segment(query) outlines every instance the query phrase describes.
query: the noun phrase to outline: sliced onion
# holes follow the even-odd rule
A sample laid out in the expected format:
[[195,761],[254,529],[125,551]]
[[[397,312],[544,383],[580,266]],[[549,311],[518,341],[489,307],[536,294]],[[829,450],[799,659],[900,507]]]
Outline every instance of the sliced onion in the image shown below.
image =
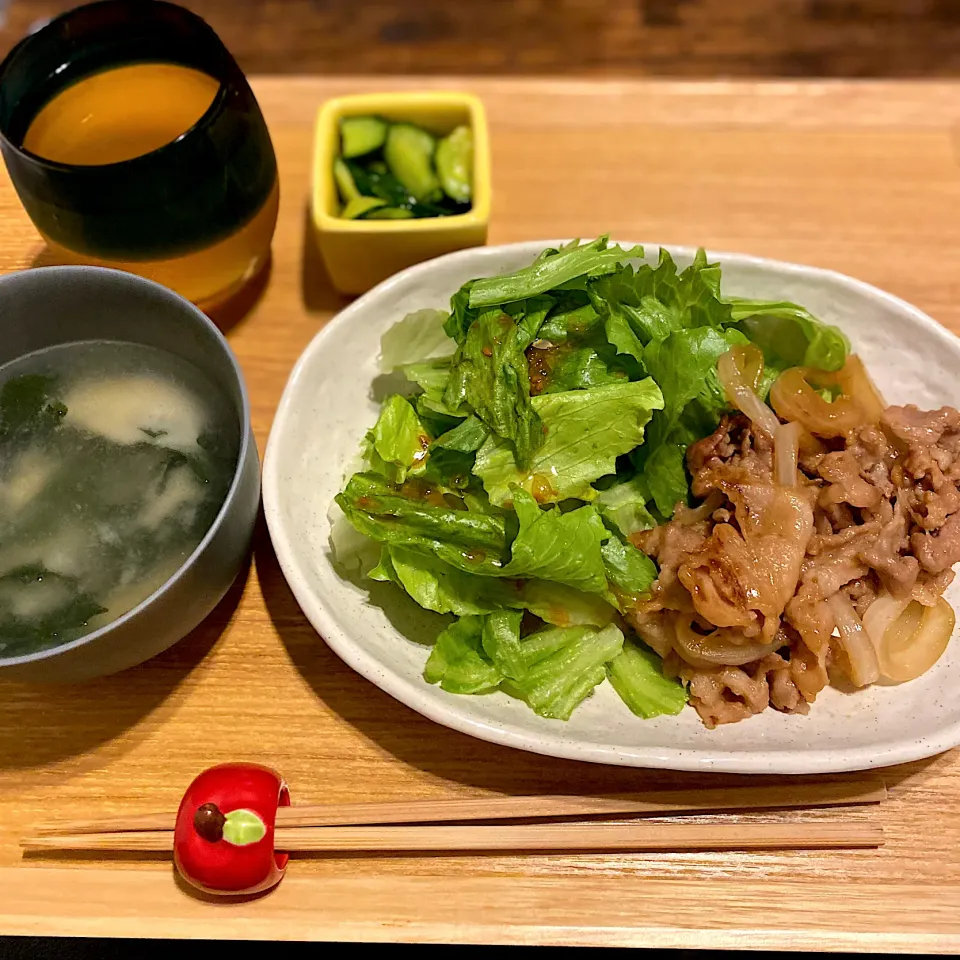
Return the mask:
[[754,345],[734,347],[718,359],[717,366],[718,376],[729,402],[747,416],[754,425],[772,437],[779,425],[779,421],[771,409],[761,401],[749,382],[755,380],[756,356],[760,352]]
[[888,628],[904,611],[910,602],[910,597],[900,600],[893,597],[888,593],[883,592],[871,603],[863,617],[863,625],[879,657],[884,636]]
[[764,364],[763,354],[759,348],[751,344],[731,348],[737,351],[735,355],[742,380],[753,392],[758,393],[763,380]]
[[733,630],[720,628],[705,636],[693,630],[689,616],[679,615],[676,619],[675,627],[677,651],[686,662],[696,667],[727,666],[741,666],[761,658],[785,645],[780,638],[771,643],[761,644],[752,642],[744,643],[735,643],[733,637],[738,636]]
[[776,482],[781,486],[792,487],[797,485],[797,466],[801,432],[802,428],[796,423],[779,424],[774,434],[774,440],[776,472]]
[[[843,436],[851,430],[864,425],[878,422],[884,406],[882,398],[870,380],[862,363],[858,357],[851,355],[841,371],[831,372],[802,367],[791,368],[783,372],[771,388],[770,395],[771,404],[781,419],[798,422],[815,435],[828,438]],[[825,399],[813,388],[812,383],[840,388],[842,395],[832,402]]]
[[853,398],[862,408],[869,422],[878,422],[887,405],[879,391],[871,379],[864,365],[858,356],[850,355],[838,375],[838,381],[844,395]]
[[864,687],[879,680],[880,671],[877,653],[865,630],[861,621],[848,597],[844,593],[837,592],[827,601],[835,620],[840,638],[840,645],[846,655],[849,679],[856,687]]
[[883,635],[880,651],[880,666],[883,676],[896,683],[905,682],[919,677],[933,666],[942,655],[948,644],[956,622],[955,611],[942,596],[934,607],[925,607],[913,600],[887,629]]
[[689,526],[708,519],[723,503],[725,499],[724,495],[718,490],[713,490],[703,502],[695,508],[689,508],[683,505],[675,511],[673,519],[681,525]]

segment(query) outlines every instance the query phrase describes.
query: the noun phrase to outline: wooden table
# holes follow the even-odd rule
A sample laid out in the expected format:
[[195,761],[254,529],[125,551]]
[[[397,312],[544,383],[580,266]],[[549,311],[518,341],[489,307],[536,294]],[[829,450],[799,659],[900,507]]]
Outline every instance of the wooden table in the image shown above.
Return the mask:
[[[122,675],[66,690],[0,683],[0,934],[309,938],[779,949],[957,950],[960,946],[960,759],[955,753],[887,772],[893,799],[882,809],[888,843],[880,851],[734,854],[369,857],[336,857],[297,861],[273,895],[245,904],[206,903],[176,884],[170,864],[22,861],[16,842],[35,819],[175,807],[187,782],[210,763],[240,758],[270,763],[285,773],[299,802],[470,796],[491,793],[625,791],[655,786],[696,788],[708,778],[580,764],[514,752],[432,725],[355,675],[315,635],[287,589],[261,524],[252,570],[205,625],[167,654]],[[960,84],[742,83],[613,83],[491,80],[425,83],[475,90],[487,103],[493,140],[495,203],[490,242],[595,234],[738,250],[835,268],[889,289],[960,332],[960,174],[955,126],[960,120]],[[248,379],[261,451],[289,369],[309,340],[343,303],[329,286],[305,233],[311,127],[316,106],[328,96],[416,82],[264,78],[255,84],[278,150],[283,195],[271,277],[259,304],[228,332]],[[41,246],[5,178],[0,183],[0,271],[29,266]]]
[[[803,0],[547,0],[455,0],[363,0],[185,0],[178,1],[208,21],[247,73],[395,74],[416,72],[440,75],[454,71],[486,74],[729,77],[956,77],[960,72],[960,25],[954,0]],[[0,0],[8,16],[0,21],[0,57],[37,22],[76,6],[78,0]]]

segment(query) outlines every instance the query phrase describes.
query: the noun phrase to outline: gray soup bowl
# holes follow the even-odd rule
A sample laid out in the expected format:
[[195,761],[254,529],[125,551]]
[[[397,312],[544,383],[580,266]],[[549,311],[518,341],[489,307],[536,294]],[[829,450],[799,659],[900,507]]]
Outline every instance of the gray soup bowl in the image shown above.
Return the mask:
[[157,347],[189,361],[220,389],[233,407],[240,438],[238,461],[226,499],[206,535],[188,559],[162,587],[122,617],[74,641],[36,653],[0,659],[0,677],[31,682],[66,683],[114,673],[148,660],[173,645],[201,622],[223,598],[244,564],[259,506],[260,476],[257,450],[250,424],[249,402],[241,371],[223,335],[201,311],[166,287],[127,273],[99,267],[42,267],[0,277],[0,367],[28,353],[65,343],[106,339]]

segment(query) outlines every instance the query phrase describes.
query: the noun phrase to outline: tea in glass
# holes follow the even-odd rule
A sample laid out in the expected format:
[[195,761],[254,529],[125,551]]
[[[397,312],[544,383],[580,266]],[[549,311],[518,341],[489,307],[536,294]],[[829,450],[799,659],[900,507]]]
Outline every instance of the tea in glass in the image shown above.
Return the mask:
[[107,0],[69,11],[20,43],[0,66],[0,148],[25,207],[57,261],[123,268],[164,284],[207,309],[227,299],[265,266],[277,216],[279,196],[275,155],[260,109],[241,71],[209,26],[190,12],[168,3]]

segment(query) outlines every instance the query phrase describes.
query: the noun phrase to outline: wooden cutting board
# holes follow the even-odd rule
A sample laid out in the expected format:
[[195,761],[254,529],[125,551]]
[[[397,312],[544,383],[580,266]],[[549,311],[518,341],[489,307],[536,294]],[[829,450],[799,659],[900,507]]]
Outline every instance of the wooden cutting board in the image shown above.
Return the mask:
[[[165,655],[126,674],[66,690],[0,684],[0,934],[305,938],[785,949],[960,950],[960,757],[954,753],[886,772],[893,798],[880,811],[889,842],[879,851],[733,854],[335,857],[296,861],[275,893],[249,903],[206,903],[185,892],[167,862],[23,861],[16,842],[34,820],[174,808],[193,775],[214,762],[242,759],[269,763],[284,773],[298,802],[477,796],[494,793],[621,792],[652,787],[717,786],[739,780],[587,765],[535,756],[476,741],[425,720],[352,673],[330,652],[304,619],[283,580],[261,523],[252,570],[205,625]],[[483,96],[490,114],[495,192],[490,243],[611,232],[617,239],[705,245],[835,268],[892,291],[960,332],[960,179],[956,130],[960,117],[960,83],[682,83],[264,78],[254,82],[278,151],[283,196],[269,282],[258,304],[228,334],[248,378],[261,453],[287,376],[302,348],[344,302],[330,289],[306,231],[311,129],[316,108],[325,98],[350,92],[421,87],[468,89]],[[42,246],[4,174],[0,180],[0,271],[29,267]]]

